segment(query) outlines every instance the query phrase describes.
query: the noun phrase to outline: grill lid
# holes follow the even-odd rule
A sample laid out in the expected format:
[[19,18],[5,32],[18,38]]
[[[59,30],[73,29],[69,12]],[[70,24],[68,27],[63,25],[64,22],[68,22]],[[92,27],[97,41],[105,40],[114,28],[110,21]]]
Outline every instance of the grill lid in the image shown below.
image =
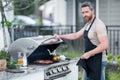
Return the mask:
[[52,57],[51,53],[63,42],[60,38],[60,40],[53,39],[55,38],[52,36],[40,36],[36,37],[32,37],[22,38],[18,39],[11,44],[8,49],[8,51],[11,56],[13,60],[17,60],[18,58],[18,54],[16,53],[21,52],[22,52],[22,53],[27,55],[28,61],[30,62],[34,60],[42,59],[46,60],[47,59],[51,59]]

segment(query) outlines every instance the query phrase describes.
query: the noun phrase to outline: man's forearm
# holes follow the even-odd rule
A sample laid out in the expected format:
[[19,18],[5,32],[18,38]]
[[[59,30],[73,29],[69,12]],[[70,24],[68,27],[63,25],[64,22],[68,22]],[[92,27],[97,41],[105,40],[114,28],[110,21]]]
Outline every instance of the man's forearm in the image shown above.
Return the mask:
[[73,40],[77,38],[75,34],[73,32],[72,34],[60,35],[58,36],[63,39]]

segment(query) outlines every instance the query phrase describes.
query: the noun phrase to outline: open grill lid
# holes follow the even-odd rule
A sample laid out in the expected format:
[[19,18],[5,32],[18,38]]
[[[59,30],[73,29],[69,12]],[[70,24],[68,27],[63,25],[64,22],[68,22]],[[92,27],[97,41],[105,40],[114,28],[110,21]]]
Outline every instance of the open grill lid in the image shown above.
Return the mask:
[[22,52],[22,53],[27,55],[28,62],[29,60],[30,62],[35,60],[42,59],[46,60],[47,59],[51,59],[52,57],[51,53],[59,46],[59,44],[63,42],[60,38],[60,40],[55,40],[53,36],[37,36],[39,37],[34,37],[22,38],[18,39],[11,44],[8,49],[8,53],[9,53],[13,60],[17,60],[18,58],[18,54],[16,53],[21,52]]
[[28,56],[28,61],[29,63],[33,63],[33,61],[40,60],[52,60],[53,57],[52,52],[58,47],[60,43],[52,43],[48,44],[44,44],[40,45],[34,50],[32,54]]

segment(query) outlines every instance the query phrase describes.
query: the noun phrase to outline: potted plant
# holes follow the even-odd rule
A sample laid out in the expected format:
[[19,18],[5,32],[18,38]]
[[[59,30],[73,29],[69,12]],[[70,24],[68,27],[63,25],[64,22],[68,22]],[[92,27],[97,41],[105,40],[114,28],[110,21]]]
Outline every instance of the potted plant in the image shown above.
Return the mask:
[[6,70],[6,68],[8,56],[7,52],[6,52],[2,50],[1,52],[0,50],[0,70]]

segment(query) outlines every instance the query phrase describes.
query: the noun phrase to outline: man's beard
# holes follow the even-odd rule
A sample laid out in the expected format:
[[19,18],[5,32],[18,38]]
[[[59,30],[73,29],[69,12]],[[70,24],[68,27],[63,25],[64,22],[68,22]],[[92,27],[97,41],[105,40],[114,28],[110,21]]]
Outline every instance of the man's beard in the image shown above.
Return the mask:
[[92,15],[90,16],[85,16],[84,19],[88,22],[92,19]]

